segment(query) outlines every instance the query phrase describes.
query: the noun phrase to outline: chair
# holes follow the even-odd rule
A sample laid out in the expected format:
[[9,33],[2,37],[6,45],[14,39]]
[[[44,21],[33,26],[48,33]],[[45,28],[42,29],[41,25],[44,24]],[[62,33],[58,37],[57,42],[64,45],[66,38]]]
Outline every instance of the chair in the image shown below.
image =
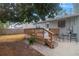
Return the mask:
[[67,34],[61,34],[60,37],[60,39],[63,39],[63,42],[66,38],[68,40],[69,39],[69,35]]
[[70,41],[73,39],[75,39],[76,43],[78,41],[77,38],[77,34],[76,33],[72,33],[70,36]]

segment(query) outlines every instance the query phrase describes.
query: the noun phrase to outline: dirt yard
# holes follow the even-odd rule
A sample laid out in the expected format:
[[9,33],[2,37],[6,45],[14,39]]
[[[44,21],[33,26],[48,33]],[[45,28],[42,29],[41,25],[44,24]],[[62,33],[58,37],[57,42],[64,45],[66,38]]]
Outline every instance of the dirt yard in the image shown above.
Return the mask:
[[22,41],[18,41],[20,42],[13,42],[7,43],[9,42],[1,43],[0,41],[0,56],[44,56],[42,54],[32,48],[28,45]]

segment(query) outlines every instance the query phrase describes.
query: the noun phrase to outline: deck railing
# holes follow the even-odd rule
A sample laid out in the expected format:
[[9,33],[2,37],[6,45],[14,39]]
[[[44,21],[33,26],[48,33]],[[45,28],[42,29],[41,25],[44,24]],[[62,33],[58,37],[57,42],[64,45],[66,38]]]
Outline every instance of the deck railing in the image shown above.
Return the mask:
[[[38,38],[37,40],[39,43],[46,44],[51,48],[55,47],[54,46],[54,42],[55,44],[56,37],[53,32],[50,31],[44,28],[31,28],[27,29],[24,29],[24,32],[25,34],[34,35]],[[46,31],[48,34],[48,38],[46,38],[44,37],[45,33]]]

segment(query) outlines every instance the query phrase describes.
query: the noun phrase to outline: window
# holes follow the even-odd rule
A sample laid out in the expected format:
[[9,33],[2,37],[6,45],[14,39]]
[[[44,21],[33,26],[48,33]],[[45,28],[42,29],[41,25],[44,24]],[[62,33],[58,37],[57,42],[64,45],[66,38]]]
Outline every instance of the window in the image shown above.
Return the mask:
[[58,21],[58,27],[62,27],[60,28],[65,27],[65,20],[62,20]]

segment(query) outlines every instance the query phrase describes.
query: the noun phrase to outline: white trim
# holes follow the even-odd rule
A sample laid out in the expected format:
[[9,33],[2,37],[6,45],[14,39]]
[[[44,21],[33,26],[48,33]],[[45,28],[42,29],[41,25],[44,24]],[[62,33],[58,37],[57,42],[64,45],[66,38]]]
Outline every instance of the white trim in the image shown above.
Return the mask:
[[59,20],[60,20],[68,18],[75,17],[79,16],[79,14],[74,14],[72,15],[67,15],[62,17],[54,18],[55,19],[51,18],[47,18],[49,19],[45,21],[40,21],[36,24],[48,22]]

